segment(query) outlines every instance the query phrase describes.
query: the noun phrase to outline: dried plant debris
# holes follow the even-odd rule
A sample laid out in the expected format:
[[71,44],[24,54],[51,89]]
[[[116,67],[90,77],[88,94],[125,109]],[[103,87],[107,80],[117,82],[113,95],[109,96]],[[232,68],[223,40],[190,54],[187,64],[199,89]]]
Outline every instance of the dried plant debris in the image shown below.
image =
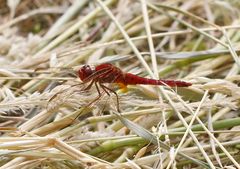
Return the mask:
[[[239,132],[240,120],[239,115],[240,97],[239,76],[239,61],[240,41],[238,31],[240,27],[239,18],[238,1],[203,1],[181,0],[149,1],[145,0],[133,1],[118,0],[74,1],[41,1],[35,0],[30,3],[26,0],[19,1],[7,0],[0,3],[0,150],[0,165],[2,169],[15,168],[168,168],[240,168],[239,145],[240,141]],[[80,81],[78,71],[81,66],[88,64],[92,67],[104,63],[111,63],[122,70],[143,77],[158,79],[175,79],[192,83],[190,87],[178,87],[142,85],[128,85],[126,90],[121,84],[103,84]]]

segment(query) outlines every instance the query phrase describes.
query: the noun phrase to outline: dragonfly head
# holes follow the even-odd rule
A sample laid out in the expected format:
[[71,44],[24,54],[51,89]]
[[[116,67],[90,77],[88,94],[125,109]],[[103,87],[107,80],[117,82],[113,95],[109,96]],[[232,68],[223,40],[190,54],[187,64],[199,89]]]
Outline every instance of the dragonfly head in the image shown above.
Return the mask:
[[85,65],[80,68],[78,73],[81,80],[83,81],[84,80],[94,73],[94,69],[89,66],[91,65]]

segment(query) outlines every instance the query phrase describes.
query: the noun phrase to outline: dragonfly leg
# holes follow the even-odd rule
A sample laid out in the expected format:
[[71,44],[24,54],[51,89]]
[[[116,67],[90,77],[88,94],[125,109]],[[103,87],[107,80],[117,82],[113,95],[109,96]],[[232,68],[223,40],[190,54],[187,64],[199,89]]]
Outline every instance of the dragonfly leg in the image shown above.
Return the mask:
[[101,95],[99,87],[97,84],[97,82],[95,82],[95,86],[97,90],[99,96],[100,95]]
[[[117,102],[117,110],[120,114],[121,110],[120,112],[119,99],[118,94],[113,90],[106,86],[100,83],[100,85],[104,91],[107,93],[111,92],[112,93],[116,96]],[[106,92],[106,91],[107,91],[108,92]]]
[[105,86],[101,84],[100,85],[104,91],[109,97],[110,95],[110,93],[104,88]]
[[82,90],[89,90],[95,82],[96,81],[92,80],[89,85],[85,88]]
[[[103,93],[101,93],[98,85],[96,81],[93,81],[93,84],[91,81],[92,85],[95,84],[98,94],[98,95],[95,99],[85,106],[86,107],[82,109],[84,110],[89,107],[100,99],[103,95]],[[74,121],[80,116],[80,112],[73,120]]]
[[[101,97],[102,94],[105,94],[103,93],[101,93],[98,85],[99,82],[95,82],[95,86],[100,97]],[[105,110],[106,106],[106,104],[107,100],[106,100],[101,112],[103,112]],[[102,88],[104,92],[109,96],[110,96],[109,92],[105,89],[103,88]]]

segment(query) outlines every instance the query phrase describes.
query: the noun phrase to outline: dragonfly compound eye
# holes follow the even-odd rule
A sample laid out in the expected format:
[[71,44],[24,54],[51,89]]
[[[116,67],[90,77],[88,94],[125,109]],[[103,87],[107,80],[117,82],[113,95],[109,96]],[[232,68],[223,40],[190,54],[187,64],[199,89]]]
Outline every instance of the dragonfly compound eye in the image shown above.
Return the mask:
[[94,71],[89,65],[86,65],[82,66],[79,70],[79,76],[82,81],[89,77],[89,76],[93,74]]

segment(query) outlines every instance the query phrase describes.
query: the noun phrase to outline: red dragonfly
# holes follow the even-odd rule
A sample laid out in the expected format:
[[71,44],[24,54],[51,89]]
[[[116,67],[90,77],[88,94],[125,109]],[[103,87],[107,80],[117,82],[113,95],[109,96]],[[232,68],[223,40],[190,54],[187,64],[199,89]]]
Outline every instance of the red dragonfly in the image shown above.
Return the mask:
[[159,80],[146,78],[140,77],[136,75],[130,73],[126,73],[124,72],[119,68],[109,63],[104,63],[94,67],[89,65],[85,65],[80,68],[78,72],[78,74],[80,78],[84,83],[92,81],[92,83],[99,83],[100,87],[103,83],[115,83],[120,84],[121,87],[125,87],[128,85],[136,85],[140,84],[145,85],[163,85],[173,87],[187,87],[192,85],[193,84],[184,81],[168,80]]
[[[192,84],[184,81],[170,80],[159,80],[147,78],[140,77],[136,75],[129,73],[124,72],[119,68],[109,63],[104,63],[96,66],[85,65],[80,68],[77,73],[78,73],[79,78],[82,80],[82,84],[88,84],[88,86],[84,86],[79,90],[83,91],[88,90],[94,85],[95,85],[98,93],[98,96],[85,107],[89,107],[98,100],[99,100],[103,93],[104,92],[105,92],[109,97],[111,92],[112,93],[116,95],[117,101],[117,111],[120,112],[119,105],[119,99],[117,93],[112,89],[105,85],[105,83],[113,84],[114,83],[119,85],[122,90],[126,91],[127,87],[127,85],[135,85],[139,84],[144,85],[160,85],[174,87],[187,87],[192,85]],[[67,89],[63,90],[63,91],[56,94],[54,96],[50,98],[49,102],[54,99],[57,95],[69,89],[68,87]],[[103,91],[101,93],[100,91],[100,87]],[[78,86],[79,84],[75,85],[72,86]]]
[[138,76],[133,74],[124,72],[119,68],[109,63],[105,63],[95,66],[85,65],[81,67],[78,71],[78,74],[80,78],[84,84],[90,82],[90,84],[83,90],[87,90],[91,88],[94,83],[96,87],[99,95],[94,101],[94,102],[101,97],[101,92],[100,94],[99,85],[109,96],[111,92],[112,93],[116,94],[117,100],[117,108],[119,112],[119,101],[117,93],[108,87],[103,84],[106,83],[115,83],[119,85],[121,89],[126,89],[127,85],[139,85],[137,84],[146,85],[160,85],[174,87],[187,87],[192,85],[193,84],[184,81],[168,80],[159,80],[141,77]]

